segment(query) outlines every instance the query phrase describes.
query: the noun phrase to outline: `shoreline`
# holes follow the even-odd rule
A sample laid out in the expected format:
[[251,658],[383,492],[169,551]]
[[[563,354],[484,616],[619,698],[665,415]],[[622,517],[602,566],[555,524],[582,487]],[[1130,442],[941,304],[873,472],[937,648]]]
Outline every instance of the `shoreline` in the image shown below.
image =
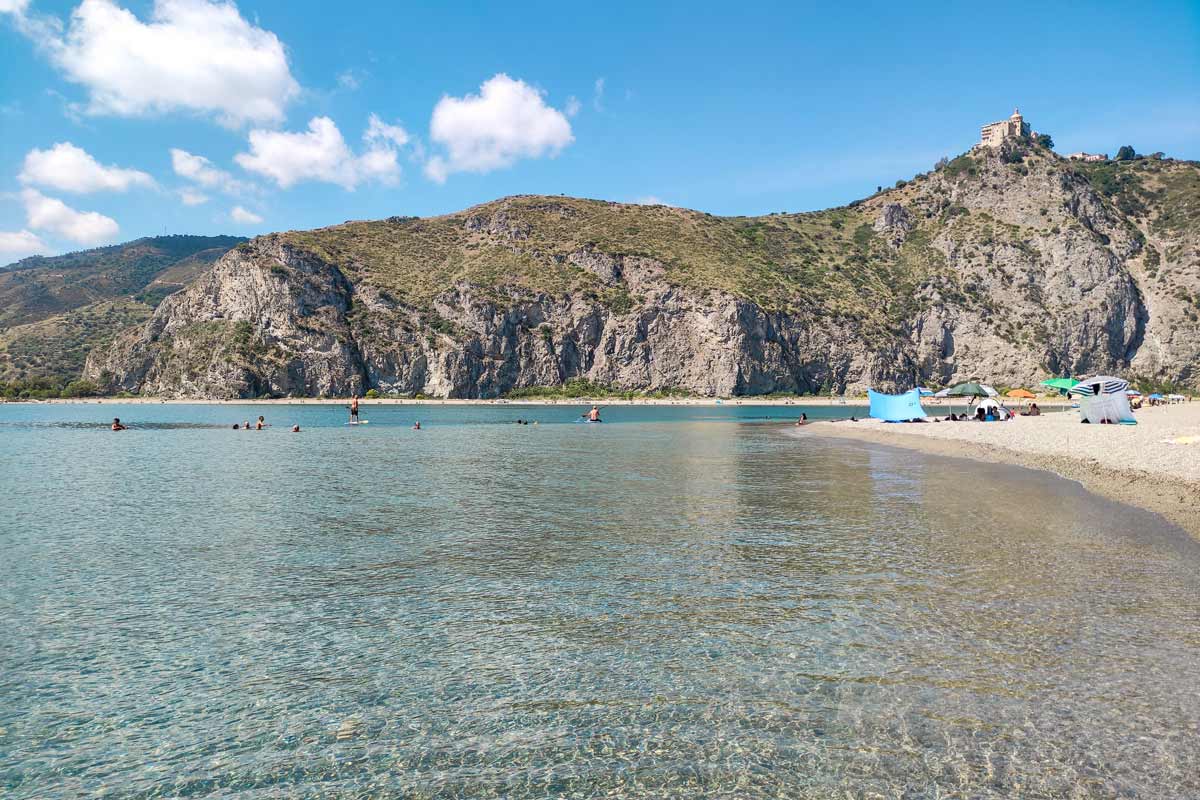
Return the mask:
[[1082,485],[1086,490],[1111,500],[1156,513],[1200,541],[1200,445],[1167,444],[1163,440],[1178,436],[1200,434],[1200,405],[1187,404],[1138,411],[1138,427],[1082,425],[1068,414],[1019,419],[1017,423],[959,423],[888,425],[870,419],[853,424],[820,420],[792,433],[798,437],[809,435],[887,445],[934,455],[1019,466],[1049,472]]
[[[784,398],[744,396],[729,398],[684,397],[672,398],[606,398],[600,397],[492,399],[428,398],[360,398],[360,405],[504,405],[523,406],[584,405],[597,404],[607,406],[777,406],[845,408],[848,416],[864,416],[869,404],[867,398],[791,397]],[[175,405],[344,405],[350,403],[350,397],[326,398],[229,399],[225,400],[197,398],[193,399],[138,397],[82,397],[78,398],[16,399],[0,400],[0,404]],[[953,403],[934,404],[925,399],[924,404],[935,413],[949,413],[950,408],[961,409],[966,403],[960,400]],[[1035,401],[1042,407],[1067,406],[1069,402],[1059,398],[1039,398]],[[1010,402],[1009,407],[1016,408],[1016,402]]]

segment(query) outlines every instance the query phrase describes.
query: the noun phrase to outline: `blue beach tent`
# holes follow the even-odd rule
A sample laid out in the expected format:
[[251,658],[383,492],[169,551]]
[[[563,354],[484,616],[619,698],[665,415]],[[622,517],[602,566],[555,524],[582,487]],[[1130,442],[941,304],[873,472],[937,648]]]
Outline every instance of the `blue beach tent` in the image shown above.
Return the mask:
[[870,406],[869,415],[874,418],[889,422],[896,422],[919,418],[923,418],[927,416],[920,404],[920,394],[917,388],[903,394],[897,395],[890,395],[868,390],[868,394]]

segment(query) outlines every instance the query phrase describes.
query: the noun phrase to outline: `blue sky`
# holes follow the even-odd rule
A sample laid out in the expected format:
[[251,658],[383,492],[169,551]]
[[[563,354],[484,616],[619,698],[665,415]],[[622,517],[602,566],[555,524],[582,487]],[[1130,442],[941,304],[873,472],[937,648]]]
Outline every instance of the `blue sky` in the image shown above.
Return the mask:
[[971,147],[981,124],[1007,116],[1017,104],[1035,129],[1053,134],[1059,153],[1081,150],[1113,153],[1122,143],[1182,158],[1200,159],[1200,3],[1009,4],[973,12],[969,4],[638,3],[564,4],[560,2],[481,4],[240,0],[236,5],[205,0],[0,0],[0,263],[37,251],[56,252],[159,233],[257,233],[399,214],[431,215],[515,193],[559,193],[624,201],[655,199],[724,215],[809,210],[845,203]]

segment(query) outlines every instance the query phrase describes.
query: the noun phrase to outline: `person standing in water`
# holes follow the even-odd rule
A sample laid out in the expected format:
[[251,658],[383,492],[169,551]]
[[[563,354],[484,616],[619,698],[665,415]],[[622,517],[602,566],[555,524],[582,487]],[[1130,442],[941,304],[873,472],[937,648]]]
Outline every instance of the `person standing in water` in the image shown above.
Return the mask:
[[257,430],[263,430],[266,426],[265,420],[264,416],[260,415],[257,420],[255,428]]
[[121,423],[120,418],[114,418],[114,419],[111,425],[111,431],[122,431],[127,430],[127,426]]
[[350,420],[353,424],[359,422],[359,399],[356,393],[352,395],[350,409]]

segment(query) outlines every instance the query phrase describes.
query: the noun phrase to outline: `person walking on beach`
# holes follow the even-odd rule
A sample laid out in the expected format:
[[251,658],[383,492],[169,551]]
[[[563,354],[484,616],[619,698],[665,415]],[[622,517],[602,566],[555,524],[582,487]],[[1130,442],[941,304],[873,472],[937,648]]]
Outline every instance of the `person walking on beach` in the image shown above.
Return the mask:
[[356,393],[352,395],[350,407],[350,419],[351,423],[359,423],[359,399]]
[[127,426],[121,423],[120,418],[114,418],[111,427],[111,431],[122,431],[127,430]]

